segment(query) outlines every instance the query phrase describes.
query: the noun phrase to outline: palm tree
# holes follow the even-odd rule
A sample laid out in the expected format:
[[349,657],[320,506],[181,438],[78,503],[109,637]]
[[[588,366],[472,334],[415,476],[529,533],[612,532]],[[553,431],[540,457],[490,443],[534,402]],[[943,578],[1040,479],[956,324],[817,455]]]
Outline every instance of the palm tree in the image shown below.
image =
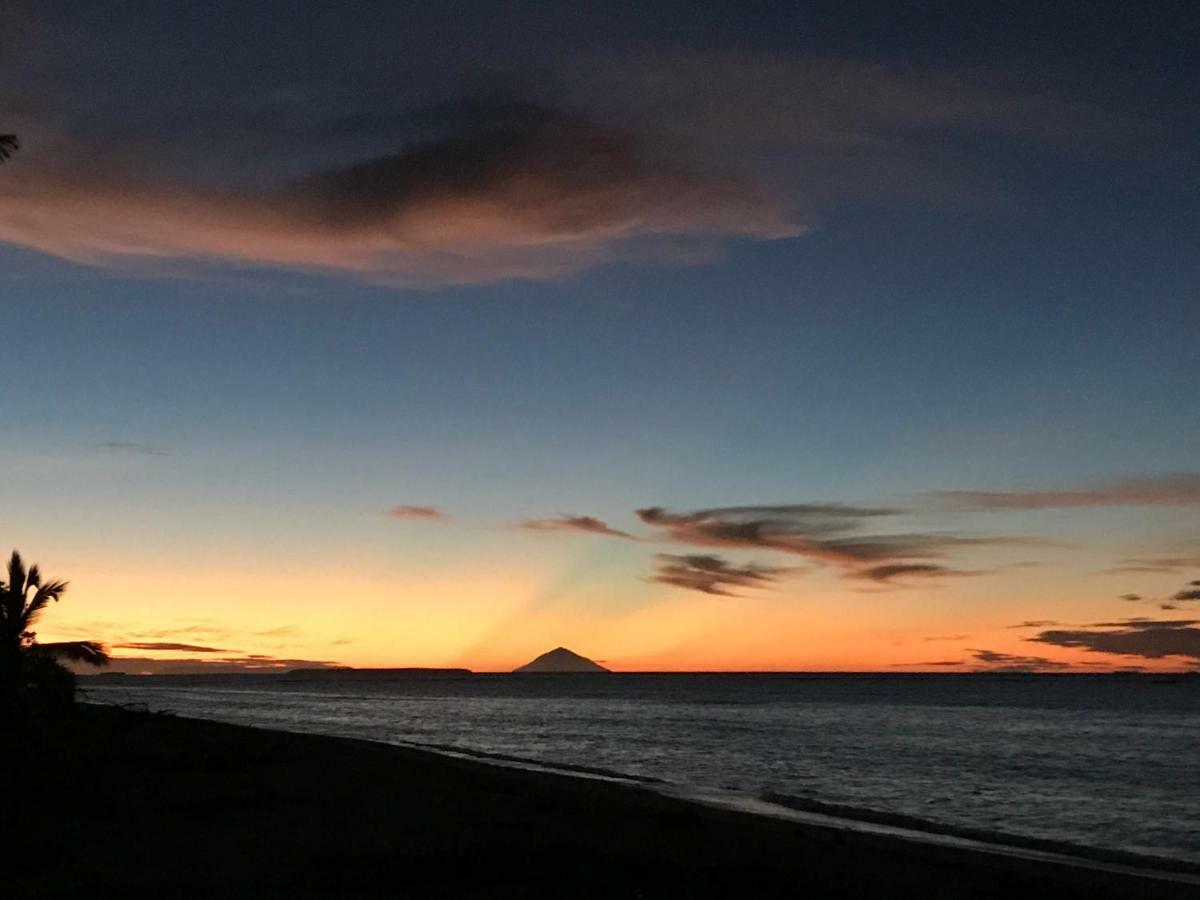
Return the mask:
[[61,659],[101,666],[108,663],[109,657],[102,644],[91,641],[82,641],[39,644],[32,628],[51,602],[57,602],[67,589],[67,581],[43,580],[37,564],[26,569],[20,554],[14,550],[7,566],[7,581],[0,580],[0,690],[7,694],[26,689],[39,689],[64,698],[74,695],[74,674],[61,663]]
[[0,134],[0,164],[8,159],[19,149],[20,145],[19,141],[16,135],[8,134]]

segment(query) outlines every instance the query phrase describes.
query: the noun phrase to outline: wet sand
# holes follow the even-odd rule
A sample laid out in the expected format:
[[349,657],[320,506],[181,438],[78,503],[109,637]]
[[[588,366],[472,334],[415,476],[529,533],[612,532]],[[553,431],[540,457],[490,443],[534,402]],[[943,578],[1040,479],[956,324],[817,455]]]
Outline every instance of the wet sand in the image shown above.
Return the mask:
[[941,846],[803,822],[783,821],[671,799],[642,788],[517,769],[349,739],[283,733],[109,708],[81,706],[70,717],[17,724],[4,752],[16,827],[18,867],[6,866],[5,897],[321,897],[686,897],[1157,898],[1200,897],[1200,886],[1136,875]]

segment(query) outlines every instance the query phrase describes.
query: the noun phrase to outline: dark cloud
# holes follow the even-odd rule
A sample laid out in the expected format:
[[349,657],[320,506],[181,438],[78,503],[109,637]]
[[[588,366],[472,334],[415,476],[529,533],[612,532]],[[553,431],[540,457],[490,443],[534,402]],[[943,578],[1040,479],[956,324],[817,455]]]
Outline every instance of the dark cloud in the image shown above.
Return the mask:
[[1133,477],[1111,481],[1091,488],[1030,491],[951,491],[935,492],[932,496],[952,509],[975,510],[1036,509],[1125,506],[1200,506],[1200,473],[1172,473],[1168,474]]
[[1052,670],[1069,669],[1071,664],[1039,656],[1027,656],[1017,655],[984,649],[969,649],[978,663],[987,671],[1004,672],[1022,672]]
[[145,456],[164,457],[169,456],[169,452],[136,442],[121,441],[106,441],[95,444],[98,449],[139,456]]
[[1185,603],[1200,602],[1200,580],[1193,580],[1186,585],[1183,589],[1177,592],[1170,597],[1168,602],[1164,602],[1159,606],[1164,610],[1176,610],[1180,608],[1178,604]]
[[1197,624],[1199,620],[1182,619],[1172,620],[1158,620],[1145,617],[1134,617],[1111,621],[1088,623],[1082,627],[1091,628],[1138,628],[1145,629],[1163,626],[1168,627],[1182,627]]
[[712,595],[725,596],[736,596],[727,588],[734,587],[756,588],[768,586],[788,570],[752,564],[741,566],[730,563],[719,556],[702,554],[675,555],[671,554],[657,554],[658,568],[656,574],[650,577],[650,581],[667,584]]
[[181,643],[165,642],[135,642],[114,645],[114,649],[129,649],[149,651],[166,651],[212,653],[228,653],[225,649]]
[[402,519],[437,520],[448,518],[447,514],[439,507],[418,505],[399,505],[386,510],[386,516]]
[[1077,648],[1095,652],[1156,659],[1175,656],[1200,660],[1200,628],[1195,628],[1199,621],[1190,619],[1164,620],[1129,619],[1116,622],[1105,622],[1082,628],[1044,631],[1026,640],[1064,647]]
[[722,507],[675,513],[657,506],[635,510],[642,522],[661,531],[665,539],[695,546],[774,550],[840,566],[850,575],[884,581],[905,575],[930,577],[965,573],[927,562],[958,549],[980,546],[1032,543],[1028,539],[987,537],[929,533],[854,534],[871,522],[900,514],[901,510],[835,504],[794,504],[784,505]]
[[1119,599],[1128,602],[1137,602],[1143,599],[1141,595],[1134,593],[1128,593],[1120,595]]
[[710,508],[687,512],[671,512],[659,507],[637,508],[636,513],[645,524],[663,530],[665,537],[676,542],[700,546],[768,549],[839,562],[889,558],[892,553],[879,553],[865,546],[830,547],[838,534],[857,530],[865,519],[897,514],[895,510],[846,506],[835,504],[795,504],[789,505]]
[[520,523],[520,527],[531,530],[540,531],[572,531],[611,536],[629,539],[634,539],[633,535],[611,527],[603,521],[595,517],[583,515],[562,515],[554,518],[526,520]]

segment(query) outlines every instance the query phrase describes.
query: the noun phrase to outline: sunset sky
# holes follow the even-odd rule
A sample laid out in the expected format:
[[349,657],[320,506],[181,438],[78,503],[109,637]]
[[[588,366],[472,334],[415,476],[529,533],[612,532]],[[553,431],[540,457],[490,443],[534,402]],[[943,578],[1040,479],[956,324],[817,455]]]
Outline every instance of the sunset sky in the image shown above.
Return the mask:
[[1194,668],[1200,663],[1200,109],[1195,94],[1196,17],[1183,4],[1147,20],[1137,4],[999,4],[968,14],[963,4],[867,5],[851,18],[835,3],[566,5],[338,3],[8,2],[0,3],[0,132],[18,134],[22,150],[0,168],[0,464],[0,550],[15,548],[72,587],[41,625],[40,639],[100,638],[112,647],[118,672],[325,665],[511,668],[559,644],[620,669],[883,670]]

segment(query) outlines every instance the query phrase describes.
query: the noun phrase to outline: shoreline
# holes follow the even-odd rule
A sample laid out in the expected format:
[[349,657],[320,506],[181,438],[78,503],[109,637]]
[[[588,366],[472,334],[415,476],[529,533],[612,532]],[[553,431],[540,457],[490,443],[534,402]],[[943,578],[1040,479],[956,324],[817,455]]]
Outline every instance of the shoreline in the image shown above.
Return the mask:
[[752,891],[761,897],[960,897],[1195,898],[1197,886],[1152,872],[1128,872],[1058,860],[1026,858],[700,804],[656,791],[653,787],[549,771],[531,771],[362,739],[280,731],[83,704],[65,720],[30,724],[27,740],[15,742],[31,774],[16,791],[29,858],[6,885],[13,897],[97,896],[278,897],[539,897],[553,891],[576,897],[729,897]]
[[[954,847],[983,852],[1171,880],[1200,887],[1200,864],[1186,860],[1002,832],[990,832],[907,815],[770,793],[759,795],[742,791],[690,787],[649,776],[633,775],[603,768],[540,761],[450,745],[348,738],[490,765],[638,787],[672,798],[703,806],[743,812],[751,815],[793,821],[841,831],[879,834],[907,841]],[[299,734],[320,734],[264,728]]]

